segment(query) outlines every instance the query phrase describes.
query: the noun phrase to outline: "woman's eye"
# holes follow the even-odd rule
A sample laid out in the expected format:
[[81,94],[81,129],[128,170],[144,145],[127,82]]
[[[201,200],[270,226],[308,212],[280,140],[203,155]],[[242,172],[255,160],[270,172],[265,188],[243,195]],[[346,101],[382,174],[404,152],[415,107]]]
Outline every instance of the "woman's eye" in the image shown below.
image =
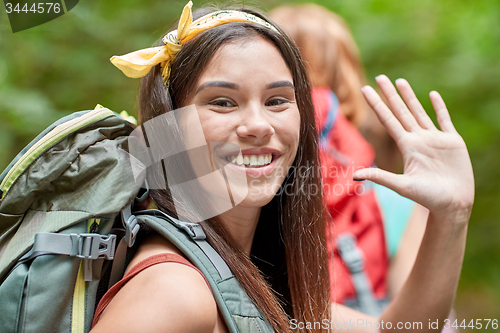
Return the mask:
[[209,104],[214,106],[223,107],[233,107],[234,105],[231,101],[227,100],[216,100],[209,103]]
[[290,101],[283,99],[273,99],[267,102],[268,107],[269,106],[277,106],[281,105],[285,103],[287,103]]

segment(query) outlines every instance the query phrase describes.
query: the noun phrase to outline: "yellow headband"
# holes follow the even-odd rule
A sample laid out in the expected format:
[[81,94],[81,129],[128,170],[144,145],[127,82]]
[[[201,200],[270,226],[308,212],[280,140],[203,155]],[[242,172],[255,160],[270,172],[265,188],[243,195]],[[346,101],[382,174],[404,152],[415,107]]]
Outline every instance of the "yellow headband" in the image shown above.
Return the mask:
[[177,30],[171,32],[164,36],[163,41],[166,45],[139,50],[122,56],[114,56],[109,60],[127,76],[133,78],[139,78],[144,76],[150,71],[152,67],[160,63],[162,67],[162,75],[164,83],[167,84],[170,73],[170,62],[174,60],[182,45],[204,31],[223,24],[233,22],[247,22],[256,23],[277,31],[276,28],[264,20],[254,15],[240,11],[230,10],[225,10],[212,13],[204,16],[193,22],[191,8],[193,4],[190,0],[184,8],[180,18]]

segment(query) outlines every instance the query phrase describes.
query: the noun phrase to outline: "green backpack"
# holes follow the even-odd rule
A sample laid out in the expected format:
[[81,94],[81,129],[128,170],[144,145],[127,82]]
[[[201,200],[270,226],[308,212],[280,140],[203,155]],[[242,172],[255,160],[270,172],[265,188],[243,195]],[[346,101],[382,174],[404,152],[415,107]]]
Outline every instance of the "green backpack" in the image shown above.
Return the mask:
[[98,298],[123,275],[127,248],[132,246],[141,226],[146,225],[168,239],[182,251],[190,261],[200,269],[210,284],[215,299],[228,327],[231,332],[272,332],[271,326],[247,296],[224,261],[205,239],[205,234],[199,224],[180,221],[157,210],[133,212],[134,202],[142,200],[147,194],[140,190],[145,180],[145,173],[134,177],[130,164],[133,157],[128,151],[129,135],[136,127],[109,109],[98,106],[95,110],[76,112],[61,119],[47,128],[24,149],[18,155],[0,176],[0,333],[23,332],[60,332],[83,333],[90,330]]

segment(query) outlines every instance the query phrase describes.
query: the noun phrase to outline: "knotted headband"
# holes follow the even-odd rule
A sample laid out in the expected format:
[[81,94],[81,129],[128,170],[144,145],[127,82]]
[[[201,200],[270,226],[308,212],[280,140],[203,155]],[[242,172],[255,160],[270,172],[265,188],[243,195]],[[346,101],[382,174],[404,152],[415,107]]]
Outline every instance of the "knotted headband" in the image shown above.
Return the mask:
[[174,60],[176,55],[180,50],[183,44],[190,40],[202,32],[214,27],[224,24],[234,22],[249,22],[259,24],[271,29],[277,31],[275,27],[261,18],[249,13],[233,10],[224,10],[211,13],[200,18],[193,22],[191,7],[192,7],[192,0],[184,7],[177,29],[164,36],[163,41],[165,45],[140,50],[121,56],[114,56],[109,60],[127,76],[133,78],[139,78],[145,76],[151,69],[154,65],[161,64],[163,81],[166,85],[169,79],[170,71],[170,63]]

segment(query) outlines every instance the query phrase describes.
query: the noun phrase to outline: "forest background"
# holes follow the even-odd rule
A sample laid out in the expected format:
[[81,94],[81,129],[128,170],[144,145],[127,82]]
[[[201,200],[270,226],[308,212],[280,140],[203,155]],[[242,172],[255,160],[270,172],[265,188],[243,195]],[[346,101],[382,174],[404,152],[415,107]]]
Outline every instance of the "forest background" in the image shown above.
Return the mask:
[[[432,108],[428,98],[428,91],[435,90],[440,92],[447,104],[456,127],[467,143],[474,168],[476,184],[476,200],[470,223],[465,259],[455,306],[459,323],[464,319],[469,323],[471,319],[500,319],[500,57],[500,0],[469,1],[465,0],[317,0],[313,1],[345,17],[359,46],[370,84],[374,85],[374,76],[384,73],[393,79],[403,77],[409,80],[427,111],[432,114]],[[110,56],[148,47],[177,20],[185,3],[181,1],[163,0],[81,0],[75,8],[61,17],[40,26],[16,33],[12,33],[4,6],[0,12],[0,170],[4,169],[19,151],[43,129],[57,119],[74,111],[92,109],[98,103],[116,111],[126,110],[133,115],[137,115],[137,96],[139,81],[126,78],[109,61]],[[254,1],[244,3],[265,11],[286,3],[298,3],[303,1],[266,0],[264,4]],[[209,1],[196,1],[196,9]]]

